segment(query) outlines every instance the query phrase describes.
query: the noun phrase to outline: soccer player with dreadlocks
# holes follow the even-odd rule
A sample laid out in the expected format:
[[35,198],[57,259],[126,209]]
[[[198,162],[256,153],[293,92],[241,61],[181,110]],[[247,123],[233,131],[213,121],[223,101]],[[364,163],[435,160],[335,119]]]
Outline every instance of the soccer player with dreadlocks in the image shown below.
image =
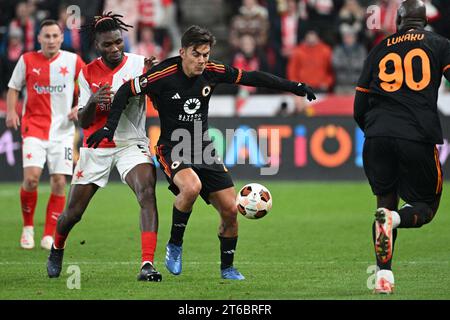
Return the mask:
[[[123,182],[128,184],[135,194],[140,206],[140,217],[142,256],[142,264],[137,280],[144,281],[161,281],[162,277],[152,264],[157,241],[158,219],[155,194],[156,173],[148,147],[149,143],[145,130],[146,110],[145,97],[136,97],[128,101],[128,106],[120,120],[113,139],[100,144],[98,149],[86,148],[86,140],[80,150],[80,157],[75,169],[67,207],[58,220],[55,236],[55,240],[48,259],[47,268],[48,276],[52,278],[60,276],[66,239],[70,231],[81,218],[98,188],[106,186],[112,168],[116,166]],[[151,66],[153,61],[142,56],[124,52],[124,41],[121,30],[127,31],[128,26],[119,18],[123,17],[110,12],[101,16],[96,16],[91,23],[84,26],[82,31],[87,32],[93,36],[96,48],[101,56],[82,69],[79,76],[80,94],[78,108],[78,119],[86,137],[105,125],[114,93],[124,82],[143,73],[147,67]]]

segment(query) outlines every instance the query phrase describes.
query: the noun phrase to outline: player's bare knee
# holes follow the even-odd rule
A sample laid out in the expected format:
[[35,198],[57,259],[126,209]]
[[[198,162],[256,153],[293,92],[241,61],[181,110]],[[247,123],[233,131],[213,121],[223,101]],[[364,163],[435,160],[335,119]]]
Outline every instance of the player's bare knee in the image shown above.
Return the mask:
[[64,175],[55,175],[51,177],[51,192],[54,194],[60,195],[64,195],[65,191],[66,181],[66,179]]
[[192,183],[186,184],[180,189],[180,193],[181,195],[184,199],[189,200],[195,201],[195,199],[199,196],[202,186],[200,181],[195,181]]
[[39,182],[39,181],[38,177],[33,175],[34,176],[25,177],[24,180],[24,188],[28,191],[33,191],[37,189]]

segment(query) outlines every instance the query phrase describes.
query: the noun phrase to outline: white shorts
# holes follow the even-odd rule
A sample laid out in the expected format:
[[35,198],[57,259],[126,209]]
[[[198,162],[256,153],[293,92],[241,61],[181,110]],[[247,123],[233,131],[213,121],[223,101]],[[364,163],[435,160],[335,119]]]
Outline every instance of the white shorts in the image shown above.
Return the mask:
[[80,148],[80,156],[74,171],[71,184],[95,184],[100,187],[105,187],[108,181],[111,170],[116,166],[121,178],[122,182],[126,183],[125,179],[127,174],[136,166],[143,163],[153,164],[148,145],[144,143],[140,144],[132,144],[124,147],[108,148],[98,148],[96,149],[84,147]]
[[48,169],[50,174],[57,174],[72,175],[73,169],[73,149],[74,137],[70,136],[62,141],[49,141],[43,140],[33,137],[27,137],[23,140],[22,153],[23,167],[37,167],[44,168],[45,163],[47,162]]

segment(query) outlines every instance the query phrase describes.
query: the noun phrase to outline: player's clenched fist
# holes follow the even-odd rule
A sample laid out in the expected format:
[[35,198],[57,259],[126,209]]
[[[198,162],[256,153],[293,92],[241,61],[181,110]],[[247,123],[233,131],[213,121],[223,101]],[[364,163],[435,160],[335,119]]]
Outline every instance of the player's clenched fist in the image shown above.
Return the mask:
[[309,101],[315,100],[316,98],[316,97],[312,89],[307,85],[303,83],[298,83],[296,87],[294,88],[293,93],[300,96],[306,96]]
[[106,104],[111,103],[111,98],[114,94],[109,84],[106,84],[102,86],[91,96],[91,102],[98,104]]

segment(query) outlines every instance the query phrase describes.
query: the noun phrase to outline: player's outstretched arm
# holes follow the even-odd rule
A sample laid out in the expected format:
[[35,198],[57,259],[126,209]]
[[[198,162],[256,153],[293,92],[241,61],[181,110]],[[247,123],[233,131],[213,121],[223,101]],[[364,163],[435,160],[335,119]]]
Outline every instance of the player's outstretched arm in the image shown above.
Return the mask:
[[259,87],[265,87],[278,90],[290,92],[296,95],[301,96],[306,96],[309,101],[317,99],[312,89],[307,85],[303,83],[295,82],[279,77],[269,73],[258,71],[242,71],[242,76],[239,82],[239,84],[250,86]]

